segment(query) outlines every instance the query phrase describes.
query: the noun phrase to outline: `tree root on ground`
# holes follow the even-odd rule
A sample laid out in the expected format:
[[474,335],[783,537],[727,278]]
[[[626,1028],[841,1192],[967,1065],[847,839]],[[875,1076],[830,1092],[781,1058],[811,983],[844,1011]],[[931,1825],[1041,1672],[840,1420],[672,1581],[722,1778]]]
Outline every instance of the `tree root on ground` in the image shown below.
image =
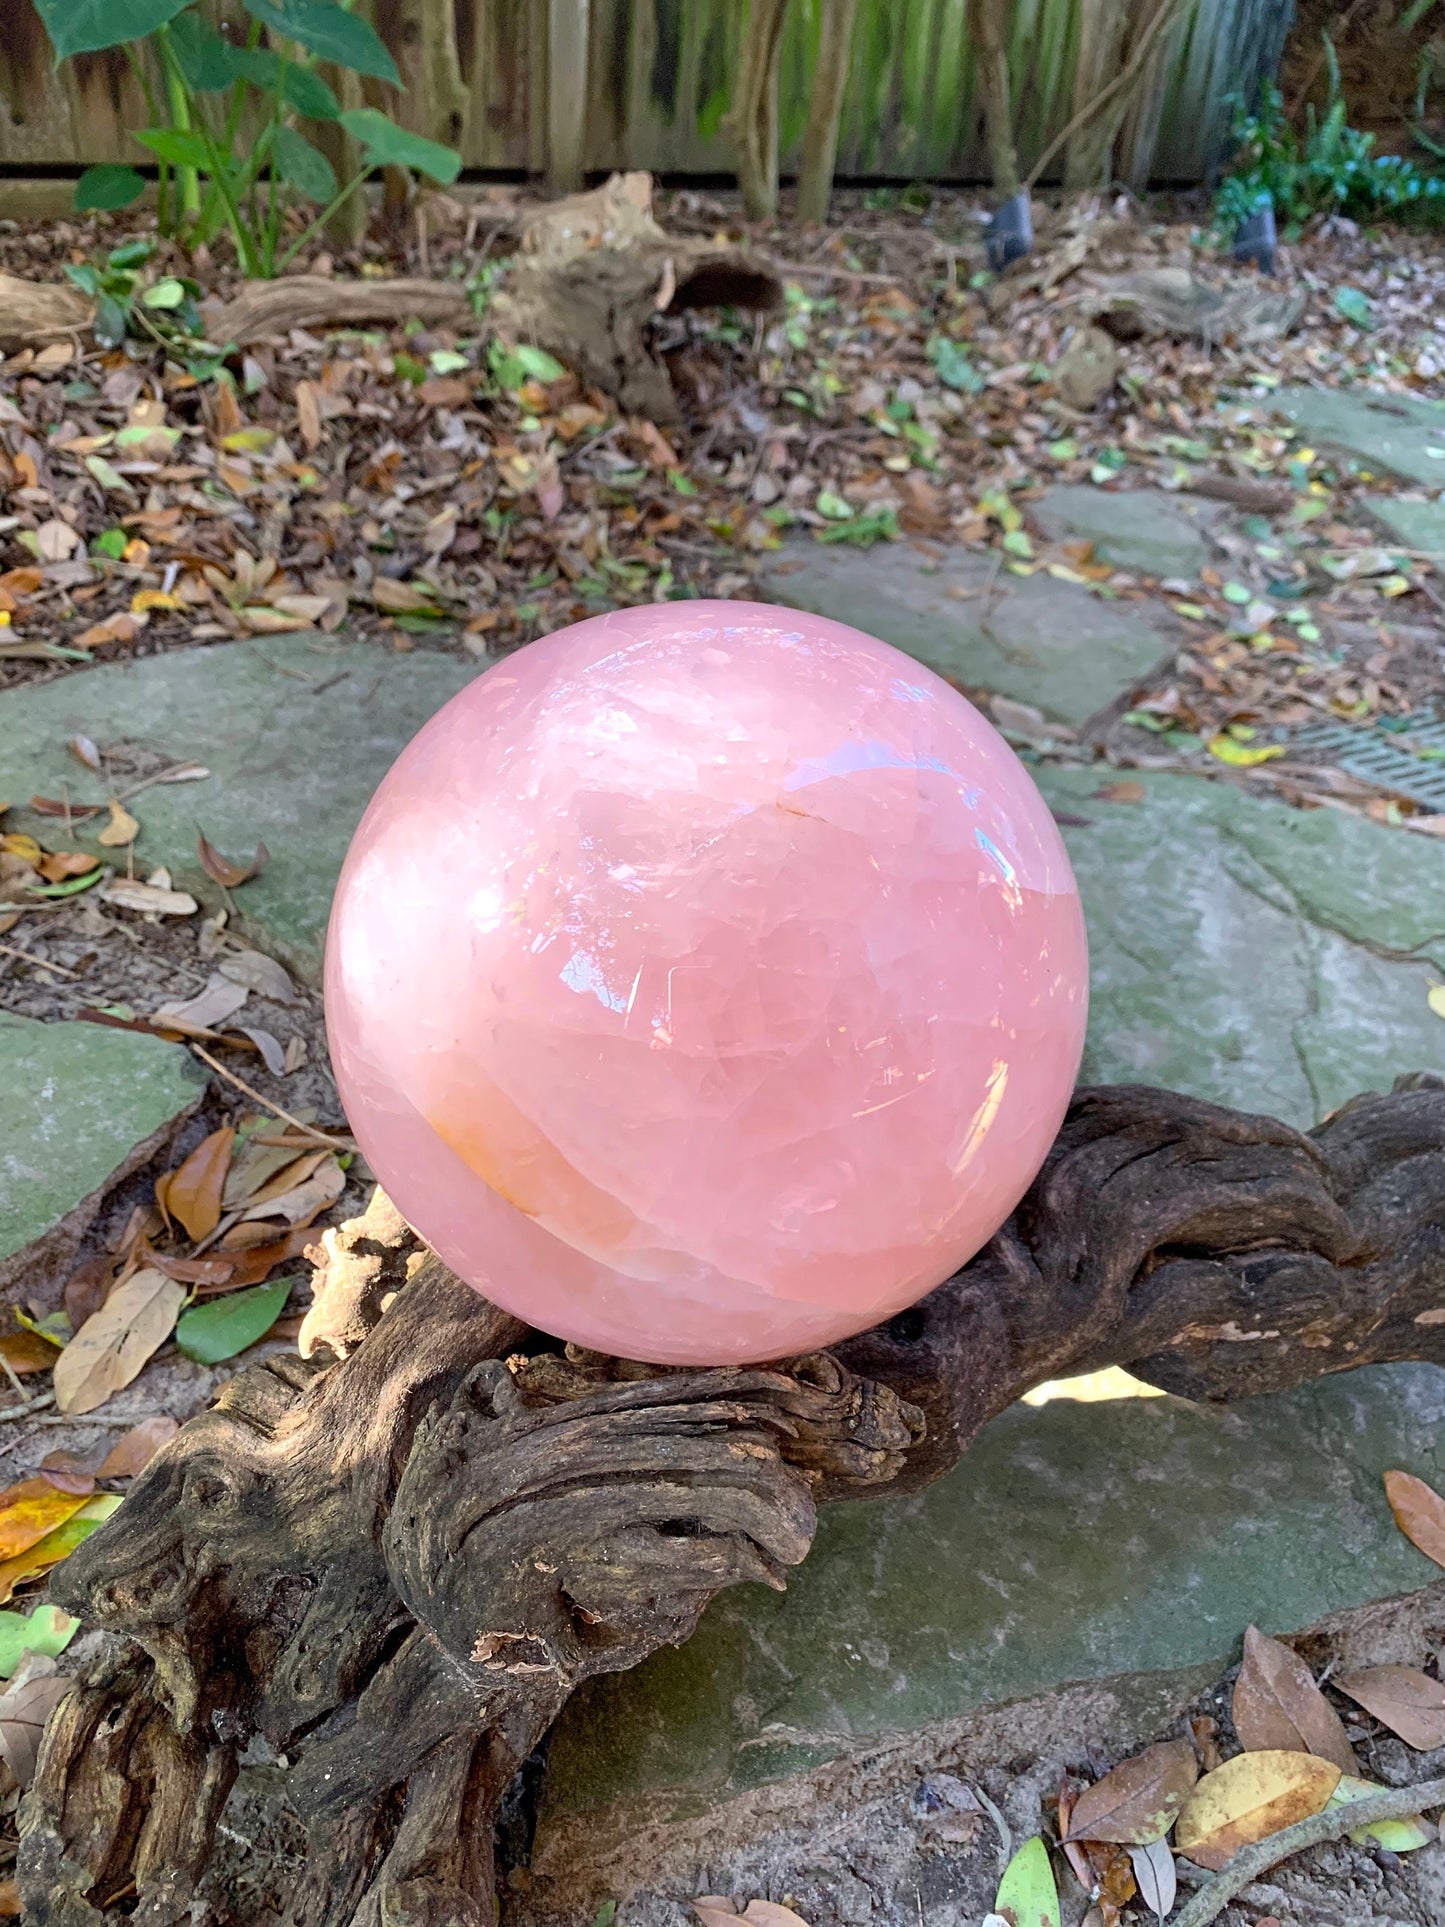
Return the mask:
[[1040,1381],[1115,1364],[1192,1399],[1235,1399],[1377,1360],[1445,1358],[1445,1082],[1421,1077],[1353,1102],[1312,1133],[1162,1091],[1124,1086],[1079,1093],[1037,1183],[989,1247],[917,1307],[829,1351],[773,1367],[678,1371],[559,1349],[475,1295],[414,1239],[385,1201],[327,1238],[304,1349],[246,1370],[146,1468],[120,1512],[59,1568],[51,1592],[110,1636],[51,1720],[21,1822],[20,1887],[36,1927],[93,1927],[109,1897],[136,1892],[135,1920],[159,1927],[185,1919],[243,1752],[259,1739],[289,1763],[288,1792],[312,1843],[286,1919],[296,1927],[493,1927],[492,1819],[508,1784],[580,1682],[686,1638],[717,1591],[746,1579],[779,1587],[811,1545],[819,1502],[915,1488],[952,1467],[983,1424]]

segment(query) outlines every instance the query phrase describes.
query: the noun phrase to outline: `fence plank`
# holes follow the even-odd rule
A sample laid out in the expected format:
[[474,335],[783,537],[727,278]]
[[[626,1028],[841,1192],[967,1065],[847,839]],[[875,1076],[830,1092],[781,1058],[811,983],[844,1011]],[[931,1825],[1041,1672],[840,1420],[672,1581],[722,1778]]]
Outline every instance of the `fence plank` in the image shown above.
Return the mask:
[[[399,61],[408,91],[366,88],[405,124],[458,147],[470,167],[548,172],[558,186],[587,170],[638,165],[680,174],[728,171],[732,158],[721,125],[738,56],[740,0],[361,0]],[[982,180],[987,167],[966,0],[859,0],[839,141],[839,172],[901,179]],[[1151,66],[1150,81],[1118,144],[1118,165],[1128,181],[1205,179],[1227,143],[1231,94],[1252,91],[1277,66],[1289,20],[1289,0],[1197,0]],[[140,157],[126,131],[145,122],[143,101],[120,55],[89,56],[56,73],[32,0],[0,0],[0,163],[23,167]],[[1019,159],[1025,170],[1072,113],[1075,98],[1118,70],[1122,0],[1015,0],[1010,54]],[[780,115],[784,168],[795,168],[807,116],[818,37],[818,0],[792,0],[782,53]]]

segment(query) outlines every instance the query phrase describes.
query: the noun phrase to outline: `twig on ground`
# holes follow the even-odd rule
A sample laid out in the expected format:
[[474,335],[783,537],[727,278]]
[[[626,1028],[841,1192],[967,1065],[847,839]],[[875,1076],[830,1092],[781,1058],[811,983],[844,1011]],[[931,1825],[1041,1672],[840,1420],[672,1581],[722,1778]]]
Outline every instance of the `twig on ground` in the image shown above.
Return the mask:
[[1445,1805],[1445,1776],[1410,1787],[1386,1790],[1323,1811],[1241,1850],[1208,1885],[1201,1889],[1175,1918],[1172,1927],[1208,1927],[1231,1901],[1259,1875],[1308,1847],[1335,1840],[1377,1822],[1415,1818],[1429,1808]]
[[342,1152],[351,1152],[356,1148],[352,1142],[335,1137],[305,1123],[263,1096],[245,1080],[225,1067],[198,1043],[192,1040],[190,1047],[210,1068],[272,1114],[315,1141]]
[[21,948],[0,942],[0,953],[62,975],[75,977],[81,974],[74,969],[35,955]]
[[26,1418],[53,1405],[55,1401],[53,1393],[44,1393],[20,1406],[0,1407],[0,1423]]

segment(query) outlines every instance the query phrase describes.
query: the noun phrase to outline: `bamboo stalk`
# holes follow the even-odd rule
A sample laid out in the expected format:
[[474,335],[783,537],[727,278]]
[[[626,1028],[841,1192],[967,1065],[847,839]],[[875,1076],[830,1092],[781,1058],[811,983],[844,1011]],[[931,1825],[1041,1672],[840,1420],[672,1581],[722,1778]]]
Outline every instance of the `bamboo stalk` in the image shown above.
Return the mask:
[[822,0],[821,36],[804,139],[796,216],[802,223],[827,221],[858,0]]
[[1020,177],[1013,134],[1010,83],[1006,34],[1010,9],[1008,0],[974,0],[975,47],[979,89],[982,99],[992,178],[995,191],[1006,200],[1020,191]]
[[778,195],[778,72],[782,30],[789,0],[751,0],[741,51],[737,89],[725,123],[733,141],[738,182],[746,214],[752,220],[770,220],[776,215]]

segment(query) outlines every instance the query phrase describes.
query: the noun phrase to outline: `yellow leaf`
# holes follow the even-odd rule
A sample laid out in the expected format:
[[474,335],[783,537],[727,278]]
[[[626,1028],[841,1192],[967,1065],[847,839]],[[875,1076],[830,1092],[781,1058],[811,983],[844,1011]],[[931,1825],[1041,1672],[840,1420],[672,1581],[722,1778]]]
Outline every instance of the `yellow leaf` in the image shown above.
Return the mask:
[[44,853],[37,840],[32,836],[17,832],[12,832],[0,837],[0,851],[18,858],[27,863],[38,866]]
[[115,1287],[101,1309],[88,1318],[57,1360],[54,1373],[56,1406],[63,1413],[84,1413],[98,1408],[116,1391],[131,1383],[152,1355],[170,1335],[186,1297],[186,1287],[155,1269],[146,1267]]
[[71,1517],[24,1553],[0,1564],[0,1605],[8,1602],[13,1596],[16,1586],[31,1578],[40,1576],[62,1561],[120,1506],[120,1495],[104,1493],[82,1502],[80,1508]]
[[90,1494],[63,1492],[41,1476],[22,1481],[0,1494],[0,1561],[14,1558],[37,1543],[81,1508]]
[[[1420,1817],[1401,1820],[1376,1822],[1354,1831],[1348,1836],[1356,1845],[1377,1846],[1396,1853],[1413,1851],[1436,1839],[1436,1828]],[[1327,1805],[1333,1807],[1342,1806],[1387,1790],[1382,1784],[1344,1775]]]
[[138,835],[140,826],[137,819],[131,814],[115,799],[110,799],[110,821],[98,834],[98,841],[105,847],[124,847],[133,843]]
[[1440,1018],[1445,1019],[1445,984],[1438,984],[1431,987],[1427,995],[1427,1002],[1430,1010]]
[[275,431],[262,427],[242,428],[224,436],[221,441],[222,448],[232,453],[253,453],[262,451],[269,447],[276,438]]
[[1242,1753],[1200,1780],[1179,1818],[1174,1836],[1177,1850],[1198,1864],[1217,1871],[1240,1849],[1322,1810],[1341,1781],[1340,1766],[1313,1755],[1281,1750]]
[[172,593],[148,589],[137,592],[131,599],[131,613],[139,614],[155,610],[173,611],[181,609],[185,606],[180,598]]
[[1233,767],[1252,768],[1285,754],[1284,746],[1276,745],[1262,746],[1241,744],[1227,735],[1220,734],[1209,739],[1207,747],[1218,760]]

